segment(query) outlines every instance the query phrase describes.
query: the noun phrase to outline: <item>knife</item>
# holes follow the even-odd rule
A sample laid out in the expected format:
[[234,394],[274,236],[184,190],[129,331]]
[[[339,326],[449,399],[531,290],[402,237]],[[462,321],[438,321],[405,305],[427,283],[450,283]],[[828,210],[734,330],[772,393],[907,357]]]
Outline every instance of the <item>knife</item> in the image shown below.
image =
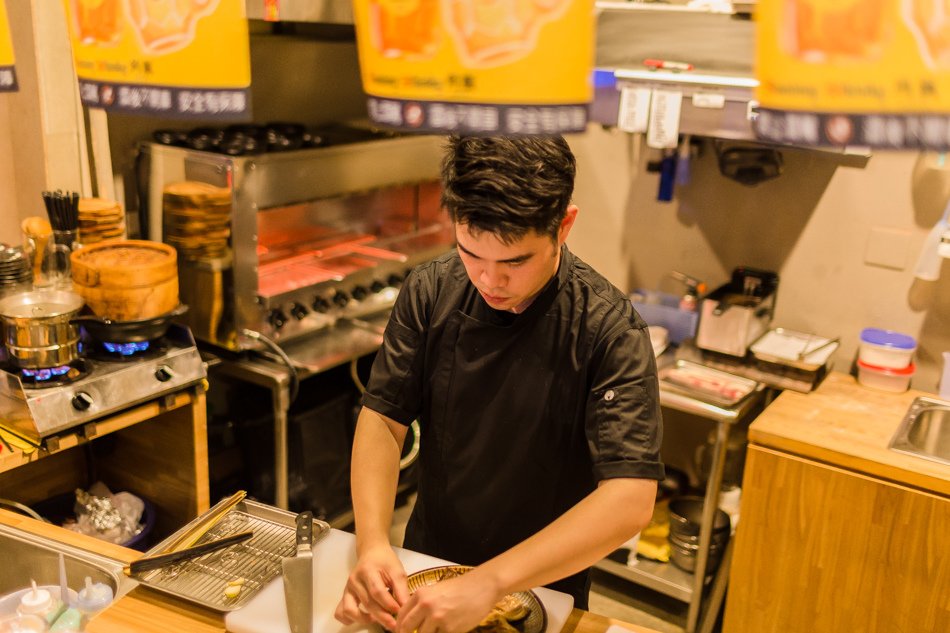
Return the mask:
[[296,515],[296,556],[282,558],[281,562],[287,612],[292,633],[312,633],[312,568],[313,516],[309,510]]

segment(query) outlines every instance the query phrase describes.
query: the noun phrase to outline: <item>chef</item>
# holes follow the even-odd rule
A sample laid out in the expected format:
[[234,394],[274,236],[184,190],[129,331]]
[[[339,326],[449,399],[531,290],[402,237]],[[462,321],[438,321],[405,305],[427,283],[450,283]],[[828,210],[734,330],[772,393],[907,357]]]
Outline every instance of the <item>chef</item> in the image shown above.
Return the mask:
[[[661,425],[655,361],[646,326],[623,293],[569,251],[565,243],[579,213],[571,202],[576,168],[572,151],[562,137],[450,137],[442,168],[442,202],[454,225],[457,249],[417,268],[406,279],[394,306],[362,403],[354,441],[351,480],[358,558],[335,614],[343,624],[376,622],[397,633],[452,633],[472,630],[504,594],[543,585],[572,594],[578,607],[587,608],[589,567],[635,535],[648,523],[663,467],[659,460]],[[422,426],[418,495],[406,531],[404,547],[476,568],[469,573],[408,593],[405,571],[388,541],[403,441],[413,419]]]

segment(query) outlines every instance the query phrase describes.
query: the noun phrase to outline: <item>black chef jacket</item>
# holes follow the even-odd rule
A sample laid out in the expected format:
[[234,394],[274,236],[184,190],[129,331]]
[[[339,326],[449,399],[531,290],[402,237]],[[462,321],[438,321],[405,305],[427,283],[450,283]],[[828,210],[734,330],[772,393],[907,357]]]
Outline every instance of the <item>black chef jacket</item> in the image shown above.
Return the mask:
[[[456,250],[415,269],[407,278],[395,304],[362,404],[406,426],[418,418],[421,429],[420,474],[417,499],[407,527],[405,547],[463,564],[478,565],[538,532],[595,489],[598,480],[620,477],[662,479],[664,471],[659,459],[661,423],[655,361],[646,326],[622,293],[563,246],[557,273],[523,314],[491,310],[471,283]],[[550,586],[572,594],[578,607],[586,608],[589,583],[587,571]]]

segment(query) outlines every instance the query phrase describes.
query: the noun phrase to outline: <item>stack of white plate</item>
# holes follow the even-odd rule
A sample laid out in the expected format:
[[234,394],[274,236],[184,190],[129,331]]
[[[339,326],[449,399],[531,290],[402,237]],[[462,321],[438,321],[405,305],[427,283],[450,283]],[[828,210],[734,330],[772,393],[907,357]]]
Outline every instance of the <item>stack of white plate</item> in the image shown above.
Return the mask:
[[20,247],[15,247],[0,243],[0,297],[15,293],[28,291],[32,289],[32,271],[29,260]]

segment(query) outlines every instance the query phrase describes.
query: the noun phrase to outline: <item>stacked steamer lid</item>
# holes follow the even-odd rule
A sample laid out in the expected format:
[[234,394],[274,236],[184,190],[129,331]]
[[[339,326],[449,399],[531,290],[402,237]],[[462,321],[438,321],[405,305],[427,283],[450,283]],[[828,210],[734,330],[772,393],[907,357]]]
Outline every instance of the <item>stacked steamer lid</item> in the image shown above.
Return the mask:
[[98,198],[81,198],[78,203],[79,243],[85,245],[97,243],[105,240],[125,237],[125,229],[124,214],[120,204],[113,200]]
[[164,241],[173,246],[184,259],[191,261],[221,258],[228,254],[230,231],[231,193],[229,189],[194,181],[184,181],[166,185],[163,190],[163,219]]
[[866,328],[861,331],[857,365],[858,380],[862,385],[881,390],[895,392],[905,392],[908,388],[916,369],[913,359],[917,344],[913,336],[894,331],[875,328]]

